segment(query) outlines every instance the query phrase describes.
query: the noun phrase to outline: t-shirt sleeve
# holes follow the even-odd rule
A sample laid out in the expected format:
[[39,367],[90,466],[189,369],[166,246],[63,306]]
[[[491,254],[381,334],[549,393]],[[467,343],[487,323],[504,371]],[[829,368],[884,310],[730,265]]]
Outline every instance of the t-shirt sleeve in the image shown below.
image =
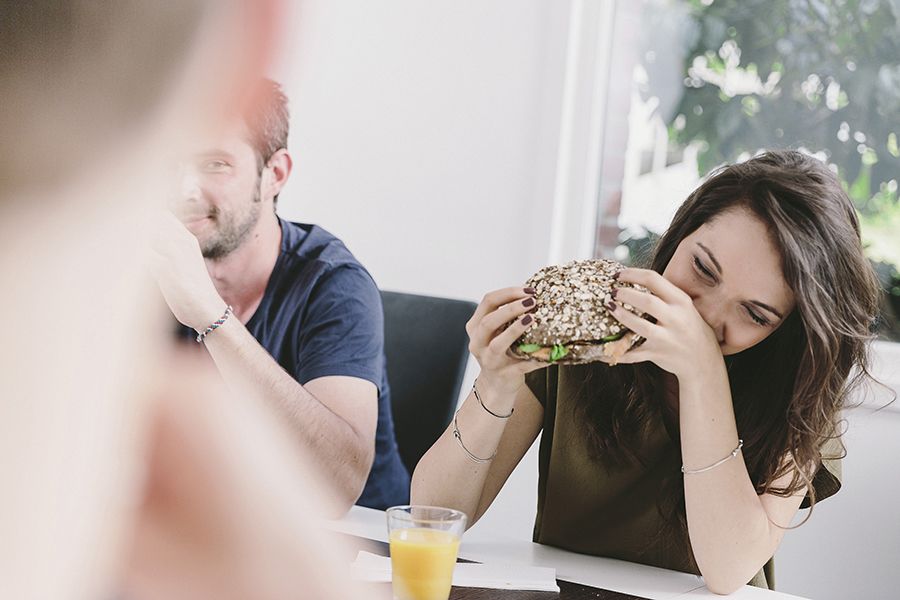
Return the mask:
[[[822,463],[817,470],[812,483],[815,493],[816,502],[820,502],[838,492],[842,484],[842,458],[844,454],[844,448],[839,438],[834,438],[825,443],[822,449]],[[810,504],[810,493],[802,501],[801,508],[808,508]]]
[[322,276],[316,283],[299,327],[297,362],[293,375],[301,385],[319,377],[330,376],[352,376],[370,381],[380,388],[383,370],[383,313],[380,294],[373,280],[365,270],[353,265],[339,267]]

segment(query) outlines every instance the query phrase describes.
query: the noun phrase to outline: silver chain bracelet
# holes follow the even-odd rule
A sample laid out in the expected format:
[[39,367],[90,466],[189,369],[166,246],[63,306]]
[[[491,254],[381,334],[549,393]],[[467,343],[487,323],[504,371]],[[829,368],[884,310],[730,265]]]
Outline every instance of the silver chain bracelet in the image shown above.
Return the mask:
[[686,469],[684,465],[682,465],[681,470],[683,474],[696,474],[705,472],[713,469],[736,457],[741,450],[744,443],[742,439],[738,439],[738,444],[730,454],[710,465],[699,469],[693,470]]
[[469,459],[476,463],[481,464],[489,463],[496,457],[497,453],[496,451],[488,458],[482,458],[475,455],[467,449],[462,440],[458,426],[458,422],[457,419],[459,410],[454,414],[453,423],[453,435],[456,440]]

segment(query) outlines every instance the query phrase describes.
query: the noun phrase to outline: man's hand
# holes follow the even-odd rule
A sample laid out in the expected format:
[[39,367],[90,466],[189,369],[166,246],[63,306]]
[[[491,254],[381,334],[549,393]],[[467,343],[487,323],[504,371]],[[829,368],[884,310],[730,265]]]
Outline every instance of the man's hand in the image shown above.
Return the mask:
[[154,223],[154,230],[151,236],[150,261],[151,270],[170,309],[179,322],[200,332],[223,314],[227,305],[217,291],[210,277],[197,240],[173,214],[161,211]]

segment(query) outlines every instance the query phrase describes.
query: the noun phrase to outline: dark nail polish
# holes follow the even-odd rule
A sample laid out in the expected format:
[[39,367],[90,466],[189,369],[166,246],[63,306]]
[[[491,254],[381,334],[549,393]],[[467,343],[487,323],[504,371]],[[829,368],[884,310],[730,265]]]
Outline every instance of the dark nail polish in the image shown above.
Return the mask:
[[537,292],[536,291],[534,288],[530,287],[525,287],[523,290],[525,294],[533,295]]
[[618,289],[613,289],[610,294],[611,298],[615,299],[617,295]]
[[618,280],[620,276],[621,271],[617,271],[613,276],[614,281],[615,280]]
[[534,305],[536,301],[532,298],[527,298],[523,300],[522,304],[526,307],[530,307]]
[[617,309],[617,305],[613,302],[612,303],[611,301],[606,304],[606,308],[611,312],[616,310]]
[[529,325],[533,320],[532,316],[530,314],[526,314],[524,318],[520,322],[524,325]]

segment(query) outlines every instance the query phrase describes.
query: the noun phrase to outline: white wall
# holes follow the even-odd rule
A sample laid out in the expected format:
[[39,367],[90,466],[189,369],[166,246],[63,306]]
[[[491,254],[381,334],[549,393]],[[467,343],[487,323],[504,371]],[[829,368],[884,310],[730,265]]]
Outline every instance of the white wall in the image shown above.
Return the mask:
[[843,486],[839,493],[818,505],[807,523],[786,534],[776,557],[776,580],[779,590],[821,600],[843,600],[849,598],[880,600],[900,598],[900,451],[900,400],[886,406],[893,394],[900,394],[900,344],[878,343],[875,348],[874,375],[891,390],[875,385],[859,398],[865,401],[861,406],[845,411],[848,427],[845,437],[847,456],[842,462]]
[[[286,25],[288,41],[273,75],[282,82],[291,101],[292,118],[289,145],[296,167],[279,201],[279,213],[288,219],[321,224],[343,239],[383,288],[474,300],[490,290],[520,283],[548,262],[571,2],[567,0],[493,0],[489,2],[461,2],[457,0],[305,0]],[[525,457],[478,528],[491,528],[522,539],[530,539],[536,503],[537,445]],[[464,389],[470,386],[478,370],[470,363]]]
[[567,19],[569,3],[523,0],[480,2],[396,0],[374,2],[363,0],[307,0],[291,21],[284,63],[275,71],[289,94],[293,113],[290,145],[297,167],[280,199],[280,213],[288,218],[319,223],[342,237],[383,288],[478,300],[488,290],[521,283],[547,260]]

